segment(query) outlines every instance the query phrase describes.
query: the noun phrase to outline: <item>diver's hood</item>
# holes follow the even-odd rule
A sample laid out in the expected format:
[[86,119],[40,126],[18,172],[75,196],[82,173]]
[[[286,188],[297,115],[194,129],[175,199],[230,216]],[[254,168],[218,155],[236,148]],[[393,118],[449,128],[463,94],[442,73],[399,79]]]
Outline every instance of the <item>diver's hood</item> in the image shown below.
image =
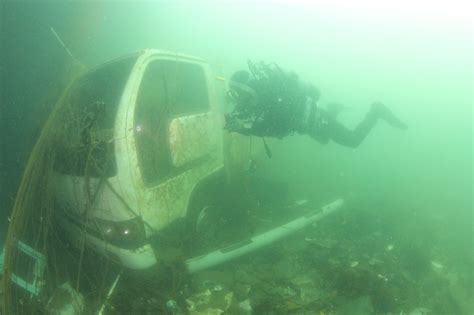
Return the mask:
[[251,78],[250,73],[246,71],[238,71],[232,75],[229,81],[229,95],[234,102],[239,103],[255,102],[257,95],[256,91],[253,87],[255,82]]
[[238,102],[254,99],[256,98],[257,94],[255,90],[251,87],[247,85],[235,82],[230,81],[229,84],[229,89],[230,87],[229,93],[232,98],[233,99]]

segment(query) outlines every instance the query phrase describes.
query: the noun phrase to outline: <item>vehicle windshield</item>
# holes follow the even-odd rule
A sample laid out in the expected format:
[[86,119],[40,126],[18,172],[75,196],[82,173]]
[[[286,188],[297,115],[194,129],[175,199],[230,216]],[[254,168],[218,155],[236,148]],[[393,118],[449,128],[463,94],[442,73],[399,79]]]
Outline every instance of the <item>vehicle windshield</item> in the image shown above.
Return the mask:
[[114,152],[114,127],[116,115],[124,87],[137,57],[133,56],[109,63],[84,75],[75,82],[61,109],[61,121],[55,139],[56,150],[58,155],[55,164],[55,170],[64,174],[79,176],[106,177],[114,176],[117,170]]

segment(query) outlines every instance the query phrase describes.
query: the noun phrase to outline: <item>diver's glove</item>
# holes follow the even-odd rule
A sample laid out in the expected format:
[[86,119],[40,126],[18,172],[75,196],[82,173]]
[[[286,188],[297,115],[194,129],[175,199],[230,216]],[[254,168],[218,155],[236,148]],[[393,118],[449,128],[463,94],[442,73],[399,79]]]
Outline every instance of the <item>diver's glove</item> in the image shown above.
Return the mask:
[[406,130],[408,127],[404,122],[397,118],[389,108],[382,103],[380,102],[376,102],[372,104],[372,108],[371,109],[370,114],[375,115],[377,118],[385,120],[388,124],[395,128]]
[[225,124],[224,129],[229,131],[230,132],[236,132],[245,135],[252,135],[252,129],[253,125],[250,121],[239,118],[239,115],[235,113],[231,113],[226,115],[225,116]]

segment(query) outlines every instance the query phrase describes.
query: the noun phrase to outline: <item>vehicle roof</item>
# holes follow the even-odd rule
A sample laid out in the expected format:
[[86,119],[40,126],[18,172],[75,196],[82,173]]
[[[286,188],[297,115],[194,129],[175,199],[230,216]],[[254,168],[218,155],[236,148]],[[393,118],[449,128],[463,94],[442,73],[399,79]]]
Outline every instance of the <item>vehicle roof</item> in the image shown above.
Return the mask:
[[128,58],[135,56],[136,58],[143,57],[147,57],[160,56],[170,58],[178,58],[183,60],[189,60],[197,62],[206,63],[203,59],[189,55],[171,51],[156,49],[144,49],[122,55],[111,59],[91,67],[86,70],[82,75],[93,72],[111,63],[119,61],[123,59]]
[[140,54],[153,56],[151,55],[159,55],[169,57],[177,57],[185,59],[190,59],[195,61],[204,62],[206,62],[202,59],[191,55],[170,51],[157,49],[144,49],[138,52]]

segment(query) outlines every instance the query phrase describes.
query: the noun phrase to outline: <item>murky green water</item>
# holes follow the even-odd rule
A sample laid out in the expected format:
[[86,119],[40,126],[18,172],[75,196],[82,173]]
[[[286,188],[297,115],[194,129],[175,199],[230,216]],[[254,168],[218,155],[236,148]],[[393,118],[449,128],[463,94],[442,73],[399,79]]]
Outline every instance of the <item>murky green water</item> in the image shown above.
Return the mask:
[[[474,225],[472,202],[473,151],[472,110],[472,15],[467,1],[433,3],[423,2],[379,3],[372,1],[354,3],[267,1],[257,4],[250,1],[140,2],[7,2],[0,4],[1,55],[0,136],[1,215],[7,217],[29,153],[55,101],[65,86],[72,71],[71,58],[54,35],[53,29],[77,60],[89,67],[142,48],[159,48],[197,56],[221,67],[227,78],[235,71],[246,67],[247,59],[275,62],[317,86],[321,92],[320,107],[338,101],[347,107],[339,116],[340,121],[350,127],[357,125],[375,100],[383,102],[409,126],[406,131],[395,130],[381,120],[358,149],[349,149],[333,143],[322,145],[308,137],[296,135],[268,142],[274,158],[256,153],[256,178],[264,177],[286,184],[290,198],[312,200],[321,204],[340,196],[348,198],[347,213],[300,238],[295,237],[271,251],[208,277],[243,301],[249,298],[255,314],[297,313],[305,310],[349,314],[351,307],[360,309],[361,313],[382,312],[421,314],[427,309],[439,314],[473,313]],[[253,286],[256,295],[237,286],[238,273],[251,273],[249,265],[259,272],[275,258],[282,263],[259,278],[245,279],[238,285]],[[0,219],[3,238],[7,220]],[[310,283],[302,279],[302,273],[311,279]],[[231,272],[235,282],[226,278]],[[292,271],[283,276],[281,269]],[[271,283],[267,287],[257,281]]]

